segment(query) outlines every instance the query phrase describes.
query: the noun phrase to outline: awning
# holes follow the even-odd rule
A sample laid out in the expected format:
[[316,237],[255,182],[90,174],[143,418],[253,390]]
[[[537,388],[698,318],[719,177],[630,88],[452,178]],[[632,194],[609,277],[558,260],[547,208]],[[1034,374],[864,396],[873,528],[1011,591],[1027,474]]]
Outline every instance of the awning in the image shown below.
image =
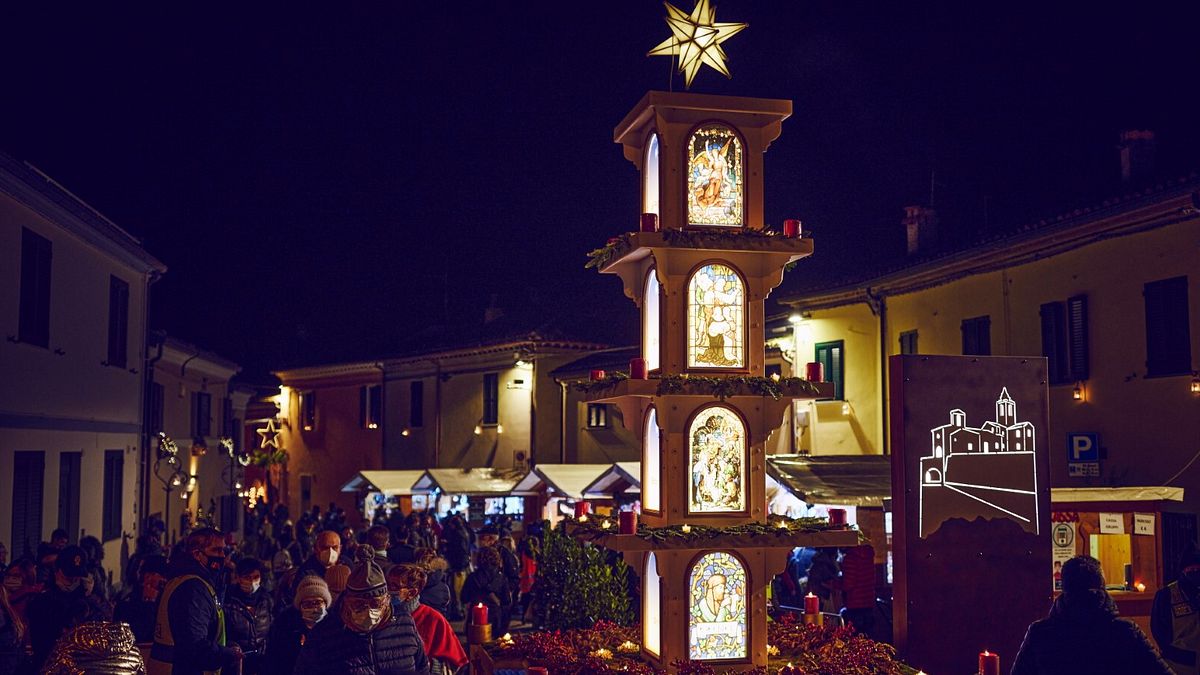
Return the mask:
[[1182,502],[1184,498],[1184,488],[1161,486],[1149,486],[1145,487],[1118,487],[1078,488],[1051,488],[1051,503],[1102,502],[1149,501],[1175,501]]
[[627,486],[620,492],[625,493],[640,493],[640,462],[618,462],[611,465],[591,483],[583,488],[583,492],[586,497],[611,497],[621,484]]
[[421,478],[425,472],[421,470],[374,470],[359,472],[341,488],[341,492],[355,492],[364,491],[379,492],[388,496],[408,496],[414,493],[413,487],[417,480]]
[[771,455],[767,457],[767,473],[798,498],[810,504],[883,507],[883,499],[891,497],[891,457],[880,455],[844,455],[814,456],[789,454],[785,455]]
[[543,487],[565,497],[576,500],[582,499],[586,488],[613,465],[607,464],[539,464],[529,471],[513,488],[513,492],[540,492]]
[[463,469],[455,468],[427,469],[413,486],[414,493],[430,493],[437,489],[444,494],[474,496],[497,496],[523,494],[530,494],[529,492],[521,493],[514,492],[514,487],[525,474],[523,470],[484,467],[480,468]]

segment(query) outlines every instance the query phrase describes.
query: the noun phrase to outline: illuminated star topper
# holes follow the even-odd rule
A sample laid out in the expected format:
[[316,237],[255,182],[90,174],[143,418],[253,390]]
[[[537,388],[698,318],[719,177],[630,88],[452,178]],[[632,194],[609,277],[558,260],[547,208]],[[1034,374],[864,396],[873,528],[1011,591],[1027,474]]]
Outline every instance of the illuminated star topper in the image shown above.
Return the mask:
[[686,14],[669,2],[664,2],[667,12],[666,21],[672,32],[672,36],[648,52],[649,56],[657,55],[678,56],[678,71],[684,74],[685,87],[689,88],[701,65],[705,64],[728,77],[732,77],[725,63],[727,56],[721,46],[722,42],[748,27],[747,23],[715,23],[715,10],[708,0],[697,0],[691,15]]
[[273,447],[279,450],[278,437],[280,434],[275,425],[274,419],[268,419],[266,428],[257,429],[256,433],[261,436],[260,447],[262,449]]

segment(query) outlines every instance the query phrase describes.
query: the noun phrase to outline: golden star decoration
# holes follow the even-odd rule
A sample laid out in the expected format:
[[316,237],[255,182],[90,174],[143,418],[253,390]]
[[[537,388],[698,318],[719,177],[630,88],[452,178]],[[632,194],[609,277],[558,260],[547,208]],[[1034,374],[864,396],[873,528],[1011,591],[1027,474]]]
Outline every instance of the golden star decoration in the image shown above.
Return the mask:
[[276,428],[274,419],[268,419],[266,428],[257,429],[256,433],[261,436],[260,447],[262,449],[269,447],[273,447],[279,450],[278,439],[280,433]]
[[715,10],[708,0],[697,0],[692,14],[686,14],[669,2],[664,2],[667,12],[666,21],[673,35],[648,52],[649,56],[659,55],[678,56],[678,71],[684,74],[685,87],[689,88],[701,65],[707,65],[728,77],[732,76],[725,63],[727,56],[720,44],[748,27],[747,23],[715,23]]

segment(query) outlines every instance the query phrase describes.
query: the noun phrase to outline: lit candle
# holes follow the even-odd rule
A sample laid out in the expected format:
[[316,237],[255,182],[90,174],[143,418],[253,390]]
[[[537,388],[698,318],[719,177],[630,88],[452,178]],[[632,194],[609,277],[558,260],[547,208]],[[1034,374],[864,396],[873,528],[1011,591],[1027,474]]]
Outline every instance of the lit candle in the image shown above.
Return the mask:
[[1000,675],[1000,666],[999,655],[986,650],[979,654],[979,666],[978,675]]
[[591,512],[591,507],[589,502],[585,501],[580,501],[575,503],[575,516],[580,519]]
[[648,379],[648,373],[646,359],[639,357],[631,359],[630,364],[630,379],[641,380]]
[[590,379],[593,381],[597,381],[605,379],[606,375],[605,371],[601,369],[594,369],[590,371]]
[[489,622],[489,614],[488,607],[482,603],[479,603],[472,608],[472,624],[478,626],[487,625]]
[[1137,582],[1135,585],[1136,590],[1139,592],[1145,592],[1146,588],[1146,585],[1142,582]]
[[658,215],[654,213],[643,213],[640,217],[640,232],[654,232],[658,231]]
[[797,675],[800,671],[790,662],[778,670],[778,675]]
[[632,534],[636,534],[638,525],[638,516],[636,512],[632,511],[621,511],[619,514],[619,534],[627,535]]
[[845,526],[847,523],[847,510],[840,508],[830,508],[828,512],[829,516],[829,524],[832,526]]
[[610,521],[606,519],[601,521],[601,528],[606,530],[610,528],[611,526],[611,521]]
[[814,614],[818,614],[820,610],[819,607],[820,600],[816,595],[810,592],[804,597],[804,611],[806,615]]
[[687,524],[683,524],[681,527],[681,532],[685,533],[686,534],[691,532],[691,527]]
[[790,238],[795,238],[800,236],[801,232],[801,221],[797,219],[786,219],[784,222],[784,236]]
[[811,382],[824,382],[824,377],[823,364],[820,362],[810,362],[806,364],[805,371],[806,374],[805,379]]

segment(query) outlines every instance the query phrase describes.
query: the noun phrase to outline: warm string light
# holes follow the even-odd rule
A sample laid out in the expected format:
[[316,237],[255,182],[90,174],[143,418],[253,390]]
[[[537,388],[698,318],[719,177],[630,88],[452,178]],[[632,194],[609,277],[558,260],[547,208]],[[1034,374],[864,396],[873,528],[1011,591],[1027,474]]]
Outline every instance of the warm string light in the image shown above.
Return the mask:
[[686,534],[691,532],[691,527],[687,524],[683,524],[681,527],[681,532],[685,533]]

